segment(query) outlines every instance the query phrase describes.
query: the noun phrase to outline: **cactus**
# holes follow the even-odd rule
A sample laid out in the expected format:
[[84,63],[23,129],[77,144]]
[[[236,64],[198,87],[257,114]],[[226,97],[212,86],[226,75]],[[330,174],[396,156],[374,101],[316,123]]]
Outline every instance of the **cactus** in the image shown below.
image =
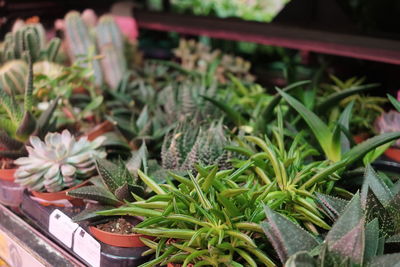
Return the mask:
[[99,61],[92,61],[93,67],[95,74],[95,80],[97,86],[102,85],[103,79],[111,88],[115,89],[123,77],[127,69],[127,63],[124,54],[124,39],[119,29],[111,15],[103,15],[94,29],[91,25],[86,24],[81,15],[75,11],[70,11],[65,18],[65,26],[67,46],[72,61],[76,61],[79,56],[90,54],[91,48],[95,53],[99,52],[102,55],[101,66]]
[[6,34],[4,42],[4,48],[2,54],[2,61],[5,62],[10,60],[19,59],[23,59],[26,61],[28,60],[26,55],[29,54],[30,58],[32,62],[36,62],[40,60],[47,60],[54,61],[60,47],[61,41],[59,38],[54,38],[48,43],[46,48],[46,38],[45,31],[43,27],[39,22],[35,24],[27,24],[20,27],[16,30],[14,32],[10,32]]
[[10,95],[17,93],[23,93],[25,89],[25,83],[26,77],[28,73],[28,67],[27,63],[22,60],[11,60],[3,65],[0,69],[0,87],[2,87],[4,91]]
[[[72,11],[65,15],[65,31],[66,39],[68,50],[69,55],[72,61],[76,61],[80,57],[90,54],[92,50],[96,53],[96,45],[93,39],[91,38],[89,29],[81,17],[79,13],[80,12]],[[90,62],[93,68],[95,80],[95,84],[99,86],[103,83],[103,76],[101,70],[100,64],[97,60],[93,60]]]
[[96,28],[96,32],[97,42],[100,52],[103,56],[102,63],[103,72],[105,76],[105,80],[111,88],[116,88],[123,77],[123,76],[127,69],[127,63],[123,53],[124,49],[124,40],[120,30],[111,15],[103,15],[99,20],[99,22]]

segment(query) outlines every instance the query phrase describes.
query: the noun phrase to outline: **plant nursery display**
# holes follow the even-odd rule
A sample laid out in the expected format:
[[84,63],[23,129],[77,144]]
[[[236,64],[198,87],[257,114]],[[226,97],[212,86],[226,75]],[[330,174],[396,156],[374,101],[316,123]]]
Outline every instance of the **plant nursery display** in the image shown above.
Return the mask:
[[[397,150],[400,142],[400,102],[389,94],[387,98],[373,94],[380,85],[363,78],[343,79],[333,75],[333,67],[320,66],[306,69],[308,80],[299,80],[288,59],[284,86],[268,86],[258,83],[249,60],[214,48],[200,40],[180,39],[178,47],[169,53],[170,59],[157,59],[140,56],[137,40],[133,40],[118,17],[108,14],[98,17],[92,9],[82,12],[70,11],[55,23],[59,37],[52,36],[39,22],[17,20],[11,32],[6,34],[0,48],[0,203],[11,207],[70,254],[89,266],[231,266],[394,266],[400,262],[400,203],[400,185],[398,174],[381,169],[376,163]],[[174,1],[172,6],[182,11],[190,6],[195,14],[212,14],[263,21],[270,21],[288,1]],[[78,238],[89,238],[96,248],[88,259]],[[62,231],[53,228],[60,222],[66,223]],[[392,104],[397,110],[389,110]]]

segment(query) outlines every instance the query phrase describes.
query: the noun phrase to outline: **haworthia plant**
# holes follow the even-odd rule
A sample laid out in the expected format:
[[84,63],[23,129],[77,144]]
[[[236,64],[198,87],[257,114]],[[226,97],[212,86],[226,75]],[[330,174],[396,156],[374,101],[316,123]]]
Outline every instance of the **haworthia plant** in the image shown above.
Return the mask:
[[362,208],[360,195],[356,194],[346,207],[342,214],[336,221],[326,236],[323,242],[301,228],[293,222],[266,207],[267,221],[261,224],[266,234],[279,256],[283,264],[288,267],[315,266],[376,266],[378,262],[385,266],[394,266],[390,264],[397,263],[400,258],[400,253],[394,254],[383,255],[383,244],[381,235],[379,229],[379,224],[377,218],[366,224],[364,209]]

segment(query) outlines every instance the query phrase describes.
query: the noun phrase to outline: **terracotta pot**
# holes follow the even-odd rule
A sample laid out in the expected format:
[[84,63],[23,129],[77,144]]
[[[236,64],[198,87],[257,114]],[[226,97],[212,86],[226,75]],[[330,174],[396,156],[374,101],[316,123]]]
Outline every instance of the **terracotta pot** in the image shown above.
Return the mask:
[[84,199],[75,198],[71,196],[67,195],[67,192],[71,191],[80,187],[85,186],[91,181],[88,180],[86,181],[81,183],[71,188],[62,191],[50,193],[46,192],[31,191],[31,193],[37,202],[38,201],[41,205],[46,206],[55,206],[59,207],[74,206],[84,206],[85,204],[83,200]]
[[101,230],[94,226],[90,226],[89,229],[92,235],[97,239],[102,242],[112,246],[121,247],[143,247],[146,245],[138,238],[142,237],[151,238],[151,237],[141,234],[131,234],[127,235],[112,233]]
[[92,141],[98,137],[106,133],[114,130],[114,124],[113,124],[109,121],[104,121],[104,122],[98,125],[86,134],[86,137],[87,135],[89,141]]
[[17,169],[15,168],[13,169],[0,169],[0,180],[4,180],[6,181],[13,182],[15,180],[14,175]]
[[[399,162],[400,162],[400,148],[390,147],[384,153],[385,156],[394,161]],[[368,134],[364,133],[363,133],[353,137],[356,143],[358,144],[364,141],[369,137]]]

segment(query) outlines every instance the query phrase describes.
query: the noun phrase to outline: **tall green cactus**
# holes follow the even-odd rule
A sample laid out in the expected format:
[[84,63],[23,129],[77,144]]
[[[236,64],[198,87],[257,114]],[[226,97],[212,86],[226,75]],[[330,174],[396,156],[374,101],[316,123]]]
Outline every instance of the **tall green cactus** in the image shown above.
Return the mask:
[[123,76],[127,69],[127,64],[126,60],[124,56],[124,40],[122,35],[118,26],[115,22],[112,16],[108,15],[103,15],[99,20],[99,22],[96,28],[96,32],[97,42],[100,52],[103,57],[102,62],[103,72],[105,76],[105,80],[108,85],[112,88],[116,88],[123,77]]
[[[96,45],[94,40],[90,36],[90,32],[88,27],[85,23],[81,17],[79,12],[75,11],[70,11],[65,17],[65,31],[66,39],[69,55],[73,62],[80,58],[79,57],[87,55],[94,50],[96,53]],[[103,82],[103,76],[100,64],[96,59],[91,62],[93,68],[95,80],[95,85],[101,85]]]

